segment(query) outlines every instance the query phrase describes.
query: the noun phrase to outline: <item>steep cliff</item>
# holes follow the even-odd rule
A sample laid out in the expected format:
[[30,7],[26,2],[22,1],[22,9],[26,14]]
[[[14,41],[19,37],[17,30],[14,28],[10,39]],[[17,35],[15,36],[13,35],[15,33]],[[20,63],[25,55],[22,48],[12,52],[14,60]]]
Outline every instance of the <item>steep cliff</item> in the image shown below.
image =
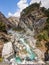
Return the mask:
[[22,11],[21,14],[20,19],[19,26],[25,30],[25,31],[32,32],[29,34],[34,34],[32,33],[33,31],[34,28],[36,34],[37,33],[39,32],[44,28],[47,17],[44,13],[45,12],[42,12],[40,5],[40,3],[35,3],[31,5]]
[[[14,17],[6,18],[0,11],[0,31],[4,31],[3,32],[8,30],[8,29],[17,27],[18,24],[17,23],[18,23],[18,17],[17,19]],[[10,21],[14,21],[15,22],[12,22]],[[16,23],[15,20],[16,21],[17,21]],[[12,20],[12,19],[13,19],[14,20]]]
[[[45,7],[40,7],[40,3],[35,3],[31,5],[22,11],[21,13],[19,25],[22,29],[23,27],[23,29],[25,32],[24,31],[25,34],[33,36],[34,35],[37,40],[36,44],[37,48],[38,48],[42,51],[44,52],[42,53],[45,53],[47,46],[46,48],[45,43],[49,41],[49,16],[48,12],[49,14],[49,9],[43,8]],[[33,32],[34,32],[34,33],[33,34]]]

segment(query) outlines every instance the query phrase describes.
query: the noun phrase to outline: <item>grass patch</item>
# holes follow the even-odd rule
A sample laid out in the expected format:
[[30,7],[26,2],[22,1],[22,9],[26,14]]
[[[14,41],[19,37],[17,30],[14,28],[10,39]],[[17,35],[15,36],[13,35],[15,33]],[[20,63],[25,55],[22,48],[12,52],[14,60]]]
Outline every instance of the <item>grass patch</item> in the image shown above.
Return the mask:
[[0,62],[4,61],[3,60],[3,58],[0,58]]

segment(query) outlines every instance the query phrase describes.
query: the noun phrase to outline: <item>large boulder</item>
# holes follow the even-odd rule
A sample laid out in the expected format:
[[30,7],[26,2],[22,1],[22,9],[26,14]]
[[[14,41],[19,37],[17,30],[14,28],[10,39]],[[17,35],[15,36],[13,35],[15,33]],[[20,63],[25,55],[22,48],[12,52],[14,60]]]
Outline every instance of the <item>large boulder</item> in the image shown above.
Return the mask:
[[2,56],[4,59],[9,57],[13,55],[14,53],[13,47],[11,42],[7,42],[9,43],[5,43],[3,48],[2,55]]

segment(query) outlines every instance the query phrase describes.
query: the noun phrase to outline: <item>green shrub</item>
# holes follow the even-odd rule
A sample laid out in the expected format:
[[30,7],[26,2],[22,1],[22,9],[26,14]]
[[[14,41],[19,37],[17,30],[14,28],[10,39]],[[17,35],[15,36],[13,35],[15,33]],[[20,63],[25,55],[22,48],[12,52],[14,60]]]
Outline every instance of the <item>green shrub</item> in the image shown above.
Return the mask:
[[0,62],[4,61],[3,60],[3,58],[0,58]]
[[5,23],[1,22],[0,23],[0,31],[1,31],[5,32],[6,30],[6,28]]
[[41,47],[42,45],[39,40],[37,40],[36,45],[37,47]]
[[40,42],[43,38],[43,40],[48,40],[49,39],[48,34],[48,32],[46,31],[44,31],[37,36],[37,37]]

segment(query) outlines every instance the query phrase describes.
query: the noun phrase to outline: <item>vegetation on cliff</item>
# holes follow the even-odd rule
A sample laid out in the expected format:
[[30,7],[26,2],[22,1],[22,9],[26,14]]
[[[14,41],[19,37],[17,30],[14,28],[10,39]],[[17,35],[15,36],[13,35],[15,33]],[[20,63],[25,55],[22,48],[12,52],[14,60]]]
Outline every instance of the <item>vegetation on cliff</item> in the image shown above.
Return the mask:
[[[49,9],[47,9],[43,7],[42,9],[44,13],[47,18],[44,29],[38,34],[37,39],[37,47],[42,47],[42,45],[43,45],[48,49],[44,51],[48,52],[49,50]],[[41,42],[42,40],[46,41],[42,43]]]
[[47,10],[45,7],[41,7],[42,12],[44,12],[44,13],[48,18],[49,16],[49,7]]
[[0,31],[5,32],[6,32],[6,27],[5,23],[1,21],[0,24]]
[[34,3],[24,9],[22,12],[23,17],[24,16],[28,14],[29,12],[30,14],[32,10],[33,11],[37,9],[39,9],[40,5],[40,3]]
[[[40,45],[41,46],[40,42],[43,40],[47,42],[49,41],[49,8],[47,9],[44,7],[40,7],[41,3],[35,3],[33,4],[32,4],[28,7],[24,9],[21,13],[21,15],[22,17],[27,15],[33,11],[36,10],[42,11],[44,14],[46,18],[47,16],[47,18],[45,25],[43,30],[42,28],[42,32],[41,30],[37,36],[37,45]],[[44,16],[43,15],[43,17],[44,17]]]
[[38,37],[41,41],[42,39],[47,40],[49,39],[49,16],[46,21],[44,29],[43,28],[42,33],[41,31],[38,35]]
[[[42,30],[37,36],[38,40],[43,40],[41,39],[46,40],[48,40],[49,38],[49,9],[47,9],[44,7],[40,7],[41,3],[42,2],[38,3],[34,3],[30,5],[30,6],[26,8],[21,12],[22,14],[21,15],[22,17],[25,16],[34,11],[37,10],[42,11],[40,12],[44,13],[45,17],[47,17],[47,18],[45,25],[43,30],[42,28]],[[44,17],[44,16],[43,15],[43,17]],[[40,17],[39,16],[39,18],[40,18]]]

